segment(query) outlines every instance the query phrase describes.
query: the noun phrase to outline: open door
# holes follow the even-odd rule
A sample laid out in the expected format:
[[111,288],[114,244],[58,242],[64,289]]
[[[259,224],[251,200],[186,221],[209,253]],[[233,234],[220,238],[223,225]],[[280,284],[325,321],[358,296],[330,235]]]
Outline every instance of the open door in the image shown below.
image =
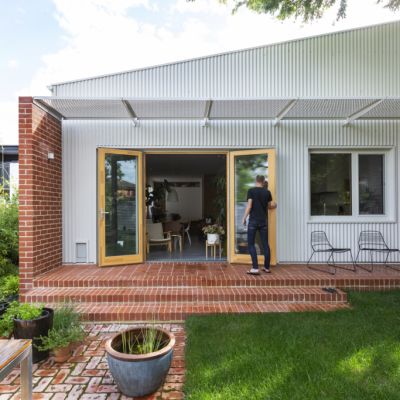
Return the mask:
[[[275,150],[271,149],[265,149],[261,150],[256,150],[234,151],[230,152],[229,185],[229,259],[230,263],[251,263],[251,259],[247,247],[247,228],[241,223],[247,203],[247,193],[248,189],[254,186],[256,175],[263,175],[267,178],[270,191],[274,200],[276,200],[275,173]],[[268,226],[269,238],[269,242],[271,253],[271,264],[276,265],[276,210],[269,210]],[[261,266],[263,262],[261,243],[257,247],[260,252],[259,263]],[[256,244],[260,239],[257,234]]]
[[98,148],[98,208],[99,266],[106,266],[139,263],[143,262],[143,199],[142,152],[134,151]]

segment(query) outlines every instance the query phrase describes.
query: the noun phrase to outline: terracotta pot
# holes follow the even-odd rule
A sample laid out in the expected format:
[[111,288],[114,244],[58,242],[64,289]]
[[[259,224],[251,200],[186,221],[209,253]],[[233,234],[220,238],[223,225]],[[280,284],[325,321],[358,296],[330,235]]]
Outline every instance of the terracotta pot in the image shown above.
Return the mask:
[[53,349],[54,361],[60,363],[66,362],[70,356],[71,354],[71,348],[69,344],[68,346],[59,348]]
[[[129,397],[141,397],[155,392],[161,385],[164,381],[171,364],[175,342],[175,338],[173,334],[163,329],[157,328],[162,334],[167,343],[165,347],[158,351],[141,355],[126,354],[121,352],[122,344],[122,333],[119,333],[107,341],[105,346],[107,354],[107,358],[110,371],[120,391],[125,395]],[[139,335],[143,328],[132,328],[127,331],[134,335]]]

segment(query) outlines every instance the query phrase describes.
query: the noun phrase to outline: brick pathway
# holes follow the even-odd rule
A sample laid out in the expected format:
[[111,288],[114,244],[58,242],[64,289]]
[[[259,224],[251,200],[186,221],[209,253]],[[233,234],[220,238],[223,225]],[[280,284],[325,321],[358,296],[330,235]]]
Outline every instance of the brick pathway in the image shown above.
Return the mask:
[[[122,400],[128,398],[120,394],[108,370],[104,347],[105,341],[115,332],[125,329],[129,325],[111,324],[107,325],[87,324],[86,329],[88,336],[84,344],[78,347],[71,358],[66,363],[55,363],[52,358],[34,365],[33,379],[34,385],[34,399],[69,400],[75,399],[88,400]],[[185,335],[183,324],[162,324],[164,328],[172,331],[176,337],[176,345],[170,371],[162,388],[156,393],[141,399],[151,400],[166,399],[183,399],[184,367],[184,357]],[[17,368],[0,383],[0,400],[15,400],[20,399],[19,388],[19,371]]]

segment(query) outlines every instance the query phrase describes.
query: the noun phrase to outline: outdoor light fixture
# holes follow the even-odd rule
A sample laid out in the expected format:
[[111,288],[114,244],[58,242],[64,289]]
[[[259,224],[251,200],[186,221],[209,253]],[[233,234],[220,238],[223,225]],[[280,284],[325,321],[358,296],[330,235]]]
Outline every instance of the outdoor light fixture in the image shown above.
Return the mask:
[[47,158],[49,159],[47,160],[54,160],[55,156],[54,157],[54,152],[48,152]]

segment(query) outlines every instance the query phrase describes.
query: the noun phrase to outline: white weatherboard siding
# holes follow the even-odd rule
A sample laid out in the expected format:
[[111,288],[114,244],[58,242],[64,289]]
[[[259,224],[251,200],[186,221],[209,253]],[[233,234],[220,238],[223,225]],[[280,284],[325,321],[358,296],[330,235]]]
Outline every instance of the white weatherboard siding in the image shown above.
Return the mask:
[[[310,231],[321,229],[326,231],[336,246],[350,246],[356,251],[359,231],[366,229],[379,229],[393,246],[399,245],[400,231],[400,223],[309,223],[309,214],[308,193],[309,189],[308,172],[308,148],[339,148],[343,146],[354,148],[395,148],[396,158],[394,174],[399,169],[400,122],[393,121],[381,122],[358,122],[352,127],[343,128],[339,121],[304,122],[286,121],[280,127],[274,128],[271,122],[255,121],[213,121],[209,128],[201,128],[199,121],[151,121],[141,122],[140,127],[134,128],[130,121],[64,121],[63,126],[63,224],[64,262],[75,262],[75,240],[89,240],[89,262],[96,262],[96,147],[113,147],[143,149],[150,148],[221,148],[225,149],[267,147],[275,147],[277,152],[277,200],[279,204],[277,212],[277,249],[279,262],[305,262],[310,254]],[[396,209],[398,205],[399,173],[393,189],[396,193]],[[397,209],[395,215],[398,222]]]
[[102,97],[124,96],[129,97],[183,97],[187,98],[206,97],[328,97],[400,96],[400,22],[391,23],[260,47],[256,48],[154,67],[118,74],[72,82],[53,86],[55,96]]

